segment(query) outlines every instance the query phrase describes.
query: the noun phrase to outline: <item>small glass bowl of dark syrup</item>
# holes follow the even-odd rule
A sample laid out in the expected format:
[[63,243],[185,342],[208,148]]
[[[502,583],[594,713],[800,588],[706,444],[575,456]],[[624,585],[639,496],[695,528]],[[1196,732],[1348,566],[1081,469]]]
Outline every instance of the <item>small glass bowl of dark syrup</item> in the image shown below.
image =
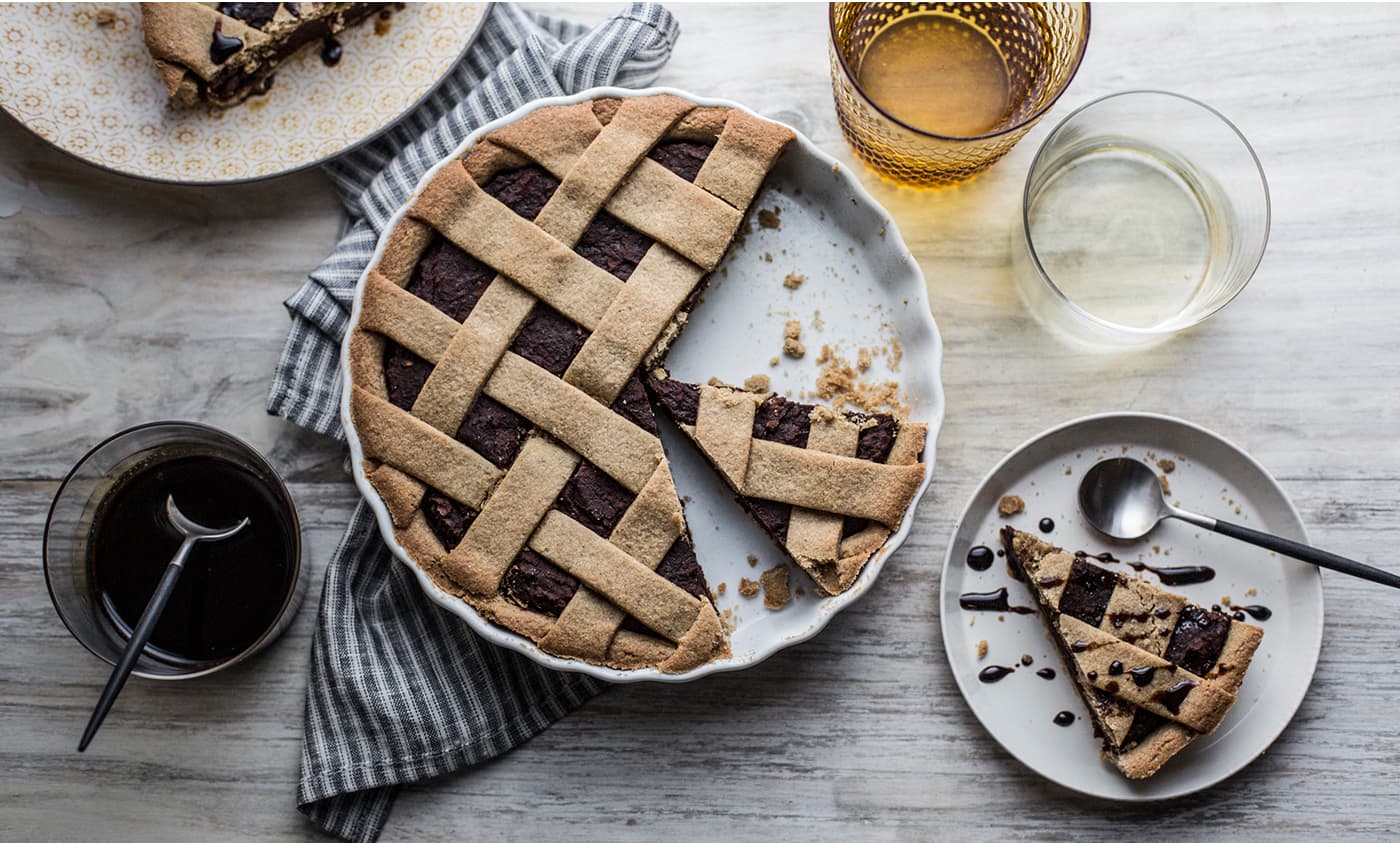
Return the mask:
[[216,428],[192,422],[164,421],[128,428],[97,445],[74,466],[54,497],[44,535],[44,566],[50,595],[58,614],[74,637],[96,656],[114,665],[182,538],[165,515],[166,495],[173,495],[182,511],[193,520],[216,528],[249,517],[250,525],[229,540],[199,545],[195,549],[133,673],[146,678],[175,679],[202,676],[243,661],[275,640],[291,622],[306,590],[301,560],[300,527],[293,501],[276,470],[253,447]]

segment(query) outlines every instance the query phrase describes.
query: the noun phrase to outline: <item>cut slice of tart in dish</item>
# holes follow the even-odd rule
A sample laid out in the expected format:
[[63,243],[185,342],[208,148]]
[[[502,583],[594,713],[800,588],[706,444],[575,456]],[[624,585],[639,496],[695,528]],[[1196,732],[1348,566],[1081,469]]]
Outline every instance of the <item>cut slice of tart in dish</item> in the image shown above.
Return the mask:
[[702,385],[671,379],[664,370],[654,370],[646,382],[653,396],[718,471],[746,509],[781,548],[829,595],[849,590],[868,561],[900,525],[923,480],[926,468],[921,461],[927,429],[923,424],[901,421],[890,415],[867,415],[796,402],[771,392],[752,392],[715,382]]
[[1036,597],[1042,618],[1063,657],[1102,740],[1104,757],[1132,780],[1150,777],[1198,736],[1214,731],[1231,708],[1264,631],[1215,610],[1205,609],[1143,580],[1126,577],[1092,562],[1082,553],[1075,554],[1051,545],[1030,534],[1006,526],[1001,536],[1013,573],[1023,577]]

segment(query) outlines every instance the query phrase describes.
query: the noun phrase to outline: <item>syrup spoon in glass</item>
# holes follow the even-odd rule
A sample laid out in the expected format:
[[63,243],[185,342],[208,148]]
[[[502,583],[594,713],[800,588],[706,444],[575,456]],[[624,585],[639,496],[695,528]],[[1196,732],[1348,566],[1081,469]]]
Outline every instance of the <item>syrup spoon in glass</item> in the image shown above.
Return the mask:
[[1168,504],[1157,476],[1149,466],[1135,459],[1121,457],[1099,461],[1085,474],[1079,486],[1079,506],[1088,523],[1104,535],[1121,540],[1136,540],[1146,535],[1164,518],[1174,518],[1328,569],[1400,589],[1400,576],[1311,546],[1229,522],[1193,513]]
[[78,746],[78,752],[85,751],[108,713],[135,666],[149,639],[195,545],[202,541],[217,541],[230,538],[251,523],[247,517],[228,528],[210,528],[192,521],[179,510],[172,495],[167,495],[166,513],[171,523],[185,538],[167,567],[154,593],[148,602],[136,626],[101,695]]

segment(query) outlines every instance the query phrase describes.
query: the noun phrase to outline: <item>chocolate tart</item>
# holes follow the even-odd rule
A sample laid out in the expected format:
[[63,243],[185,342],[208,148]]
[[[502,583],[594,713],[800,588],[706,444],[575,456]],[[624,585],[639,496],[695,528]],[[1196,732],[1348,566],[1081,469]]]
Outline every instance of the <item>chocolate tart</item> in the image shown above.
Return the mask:
[[661,406],[718,471],[741,503],[778,546],[828,594],[840,594],[851,587],[870,558],[899,527],[924,478],[925,466],[920,462],[927,431],[926,425],[901,421],[890,415],[868,415],[797,402],[771,392],[751,392],[717,382],[702,385],[675,380],[658,368],[647,380],[647,387]]
[[616,668],[684,672],[729,653],[727,638],[694,551],[642,377],[660,362],[732,241],[767,173],[792,139],[791,130],[736,109],[700,106],[673,95],[658,95],[543,107],[491,132],[434,173],[390,234],[362,283],[358,318],[348,335],[349,422],[364,452],[363,473],[386,505],[398,545],[443,588],[467,601],[487,620],[528,638],[549,654]]
[[201,3],[141,3],[145,42],[173,104],[184,106],[207,104],[223,107],[237,105],[253,95],[267,92],[279,66],[301,50],[316,45],[328,65],[339,61],[341,47],[333,36],[376,15],[390,15],[398,3]]
[[1022,575],[1036,596],[1042,618],[1060,651],[1100,735],[1104,758],[1133,780],[1151,777],[1193,740],[1216,729],[1232,705],[1264,632],[1261,628],[1199,606],[1143,580],[1130,578],[1090,562],[1084,553],[1071,553],[1008,526],[1000,534],[1013,571]]

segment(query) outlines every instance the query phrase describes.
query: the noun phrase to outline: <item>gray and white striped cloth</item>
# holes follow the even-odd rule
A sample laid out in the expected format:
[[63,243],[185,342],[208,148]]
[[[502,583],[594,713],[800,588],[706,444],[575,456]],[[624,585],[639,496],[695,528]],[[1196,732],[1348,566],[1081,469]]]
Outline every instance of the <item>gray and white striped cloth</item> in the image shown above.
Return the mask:
[[[421,591],[411,571],[391,558],[363,501],[328,565],[312,649],[298,805],[320,827],[352,841],[374,841],[384,826],[399,785],[421,781],[489,759],[521,743],[604,688],[603,684],[578,674],[557,673],[479,639],[460,620],[437,607]],[[339,345],[347,328],[354,288],[390,215],[408,198],[419,177],[475,128],[536,98],[573,93],[596,85],[645,86],[668,59],[680,30],[673,16],[660,5],[638,3],[594,28],[527,13],[510,4],[494,4],[474,45],[441,87],[406,119],[372,143],[326,166],[349,212],[348,225],[334,251],[286,303],[294,322],[272,386],[267,409],[305,428],[341,439]]]

